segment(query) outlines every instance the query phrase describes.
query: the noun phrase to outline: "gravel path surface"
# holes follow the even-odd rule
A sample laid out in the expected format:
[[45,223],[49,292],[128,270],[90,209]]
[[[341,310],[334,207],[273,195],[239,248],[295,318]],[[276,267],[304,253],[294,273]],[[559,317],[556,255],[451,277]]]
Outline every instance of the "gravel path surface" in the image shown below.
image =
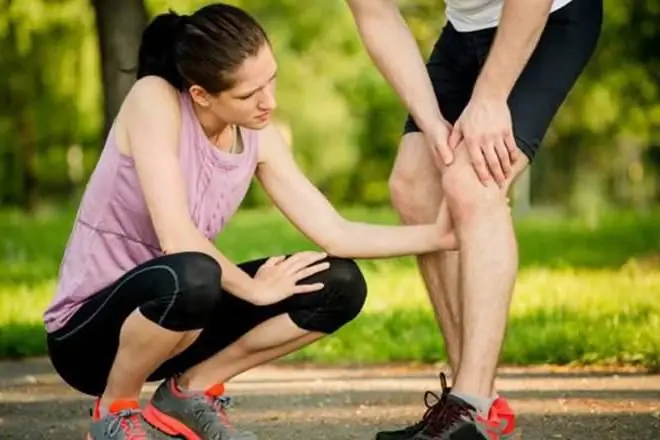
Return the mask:
[[[343,369],[300,366],[274,366],[258,368],[229,383],[227,389],[235,398],[234,408],[230,410],[236,425],[258,432],[262,440],[371,439],[379,429],[394,427],[417,419],[423,412],[423,391],[430,389],[438,391],[437,368],[400,366]],[[660,440],[660,375],[649,375],[633,371],[593,372],[546,368],[514,369],[502,369],[498,377],[498,386],[519,413],[519,438],[534,440],[556,439],[641,440]],[[0,440],[71,440],[84,438],[91,400],[73,391],[60,381],[44,359],[19,362],[0,363]],[[147,385],[143,395],[146,400],[155,387]]]

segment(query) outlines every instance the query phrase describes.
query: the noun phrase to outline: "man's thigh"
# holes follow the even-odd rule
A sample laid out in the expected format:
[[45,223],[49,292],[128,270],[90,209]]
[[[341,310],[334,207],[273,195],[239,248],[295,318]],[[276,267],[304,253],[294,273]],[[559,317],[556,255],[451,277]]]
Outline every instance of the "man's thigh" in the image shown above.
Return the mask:
[[[595,50],[601,32],[602,18],[602,0],[574,0],[566,6],[552,13],[536,48],[510,94],[509,103],[514,133],[518,146],[531,162],[534,158],[551,123],[560,107],[575,84]],[[480,62],[484,62],[487,52],[482,50]]]
[[[455,30],[451,24],[447,22],[435,44],[426,64],[427,69],[439,107],[445,119],[452,124],[457,120],[469,101],[473,87],[479,71],[479,66],[470,49],[467,37]],[[412,116],[408,115],[404,129],[404,134],[420,131]]]
[[[406,191],[405,200],[398,208],[412,212],[401,212],[410,220],[413,216],[415,221],[424,222],[435,221],[442,197],[441,175],[423,135],[411,115],[408,115],[392,172],[396,182],[406,182],[402,187]],[[449,22],[443,29],[426,63],[427,69],[439,107],[445,119],[452,123],[456,121],[469,101],[474,82],[478,73],[478,65],[474,57],[470,55],[464,35],[457,32]]]

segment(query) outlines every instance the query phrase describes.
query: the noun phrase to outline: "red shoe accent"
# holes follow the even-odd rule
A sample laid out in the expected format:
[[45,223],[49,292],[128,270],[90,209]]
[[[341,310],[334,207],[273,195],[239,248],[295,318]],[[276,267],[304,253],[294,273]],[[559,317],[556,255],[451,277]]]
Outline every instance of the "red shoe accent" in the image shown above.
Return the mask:
[[110,413],[116,413],[125,410],[130,409],[135,410],[139,408],[139,402],[135,400],[129,399],[119,399],[110,404],[108,409]]
[[488,440],[500,440],[508,438],[508,436],[505,432],[507,428],[507,422],[503,419],[500,418],[496,415],[487,419],[480,416],[477,416],[476,422],[480,425],[482,432],[486,435]]
[[150,402],[145,408],[142,413],[143,418],[149,423],[160,431],[171,436],[182,436],[187,440],[204,440],[182,423],[158,410]]
[[[138,401],[133,399],[117,399],[108,406],[107,411],[107,415],[115,415],[127,410],[133,413],[126,413],[126,418],[121,414],[120,426],[127,438],[137,440],[146,440],[147,436],[142,427],[139,418],[140,407]],[[92,418],[94,422],[98,421],[102,416],[100,399],[96,399],[92,413]],[[91,434],[88,432],[86,439],[92,440]]]
[[213,385],[213,386],[209,388],[204,392],[209,396],[213,397],[217,397],[225,394],[225,389],[224,384],[220,383],[220,384]]
[[502,434],[506,436],[510,436],[514,431],[516,427],[516,417],[515,413],[505,398],[500,396],[493,403],[491,409],[489,413],[489,419],[493,419],[506,420],[507,424],[506,428]]
[[99,420],[100,418],[100,399],[97,399],[94,404],[94,407],[92,413],[92,420],[95,421]]
[[[139,409],[139,402],[135,400],[131,399],[118,399],[110,404],[108,408],[108,413],[116,413],[128,409]],[[95,402],[92,415],[93,420],[96,421],[101,418],[101,410],[100,399],[97,399]]]

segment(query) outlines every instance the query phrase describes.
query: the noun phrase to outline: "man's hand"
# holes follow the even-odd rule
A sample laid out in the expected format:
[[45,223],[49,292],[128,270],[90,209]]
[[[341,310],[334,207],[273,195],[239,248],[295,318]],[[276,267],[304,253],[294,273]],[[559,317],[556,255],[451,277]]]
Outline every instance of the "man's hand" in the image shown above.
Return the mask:
[[449,139],[450,148],[456,149],[462,138],[469,153],[475,171],[482,183],[486,185],[493,179],[501,186],[504,185],[512,170],[512,165],[516,160],[518,152],[513,135],[511,116],[506,100],[473,97],[454,126]]
[[450,145],[455,149],[463,138],[475,170],[480,180],[486,185],[493,179],[502,187],[512,168],[511,165],[520,157],[513,137],[511,117],[507,103],[507,99],[536,46],[547,21],[553,0],[505,0],[499,25],[490,51],[474,87],[472,99],[455,125],[450,138]]
[[445,166],[449,165],[453,162],[454,156],[453,150],[449,144],[449,139],[452,128],[450,124],[445,119],[440,119],[437,123],[433,124],[430,128],[423,132],[428,145],[431,149],[433,157],[437,166],[441,169]]

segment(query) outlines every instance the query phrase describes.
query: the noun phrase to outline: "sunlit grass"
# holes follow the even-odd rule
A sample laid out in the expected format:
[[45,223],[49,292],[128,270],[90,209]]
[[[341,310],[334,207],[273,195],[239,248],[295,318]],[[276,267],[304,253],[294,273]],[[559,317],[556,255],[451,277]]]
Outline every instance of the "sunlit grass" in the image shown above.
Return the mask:
[[[654,367],[660,365],[660,268],[656,256],[660,247],[660,215],[639,216],[619,214],[606,217],[595,229],[578,221],[531,219],[517,223],[521,255],[521,268],[511,309],[511,319],[501,360],[507,364],[569,363],[634,363]],[[365,310],[358,318],[336,334],[286,358],[329,363],[364,363],[402,361],[432,362],[445,360],[442,341],[421,280],[410,257],[398,259],[359,262],[368,281],[369,295]],[[0,217],[2,232],[0,247],[0,356],[42,355],[45,349],[42,314],[54,291],[54,280],[73,214],[68,212],[39,220],[3,213]],[[310,243],[275,213],[263,210],[242,212],[232,222],[219,243],[222,249],[237,261],[310,248]],[[388,210],[351,209],[344,212],[349,218],[388,223],[395,223],[395,216]]]

